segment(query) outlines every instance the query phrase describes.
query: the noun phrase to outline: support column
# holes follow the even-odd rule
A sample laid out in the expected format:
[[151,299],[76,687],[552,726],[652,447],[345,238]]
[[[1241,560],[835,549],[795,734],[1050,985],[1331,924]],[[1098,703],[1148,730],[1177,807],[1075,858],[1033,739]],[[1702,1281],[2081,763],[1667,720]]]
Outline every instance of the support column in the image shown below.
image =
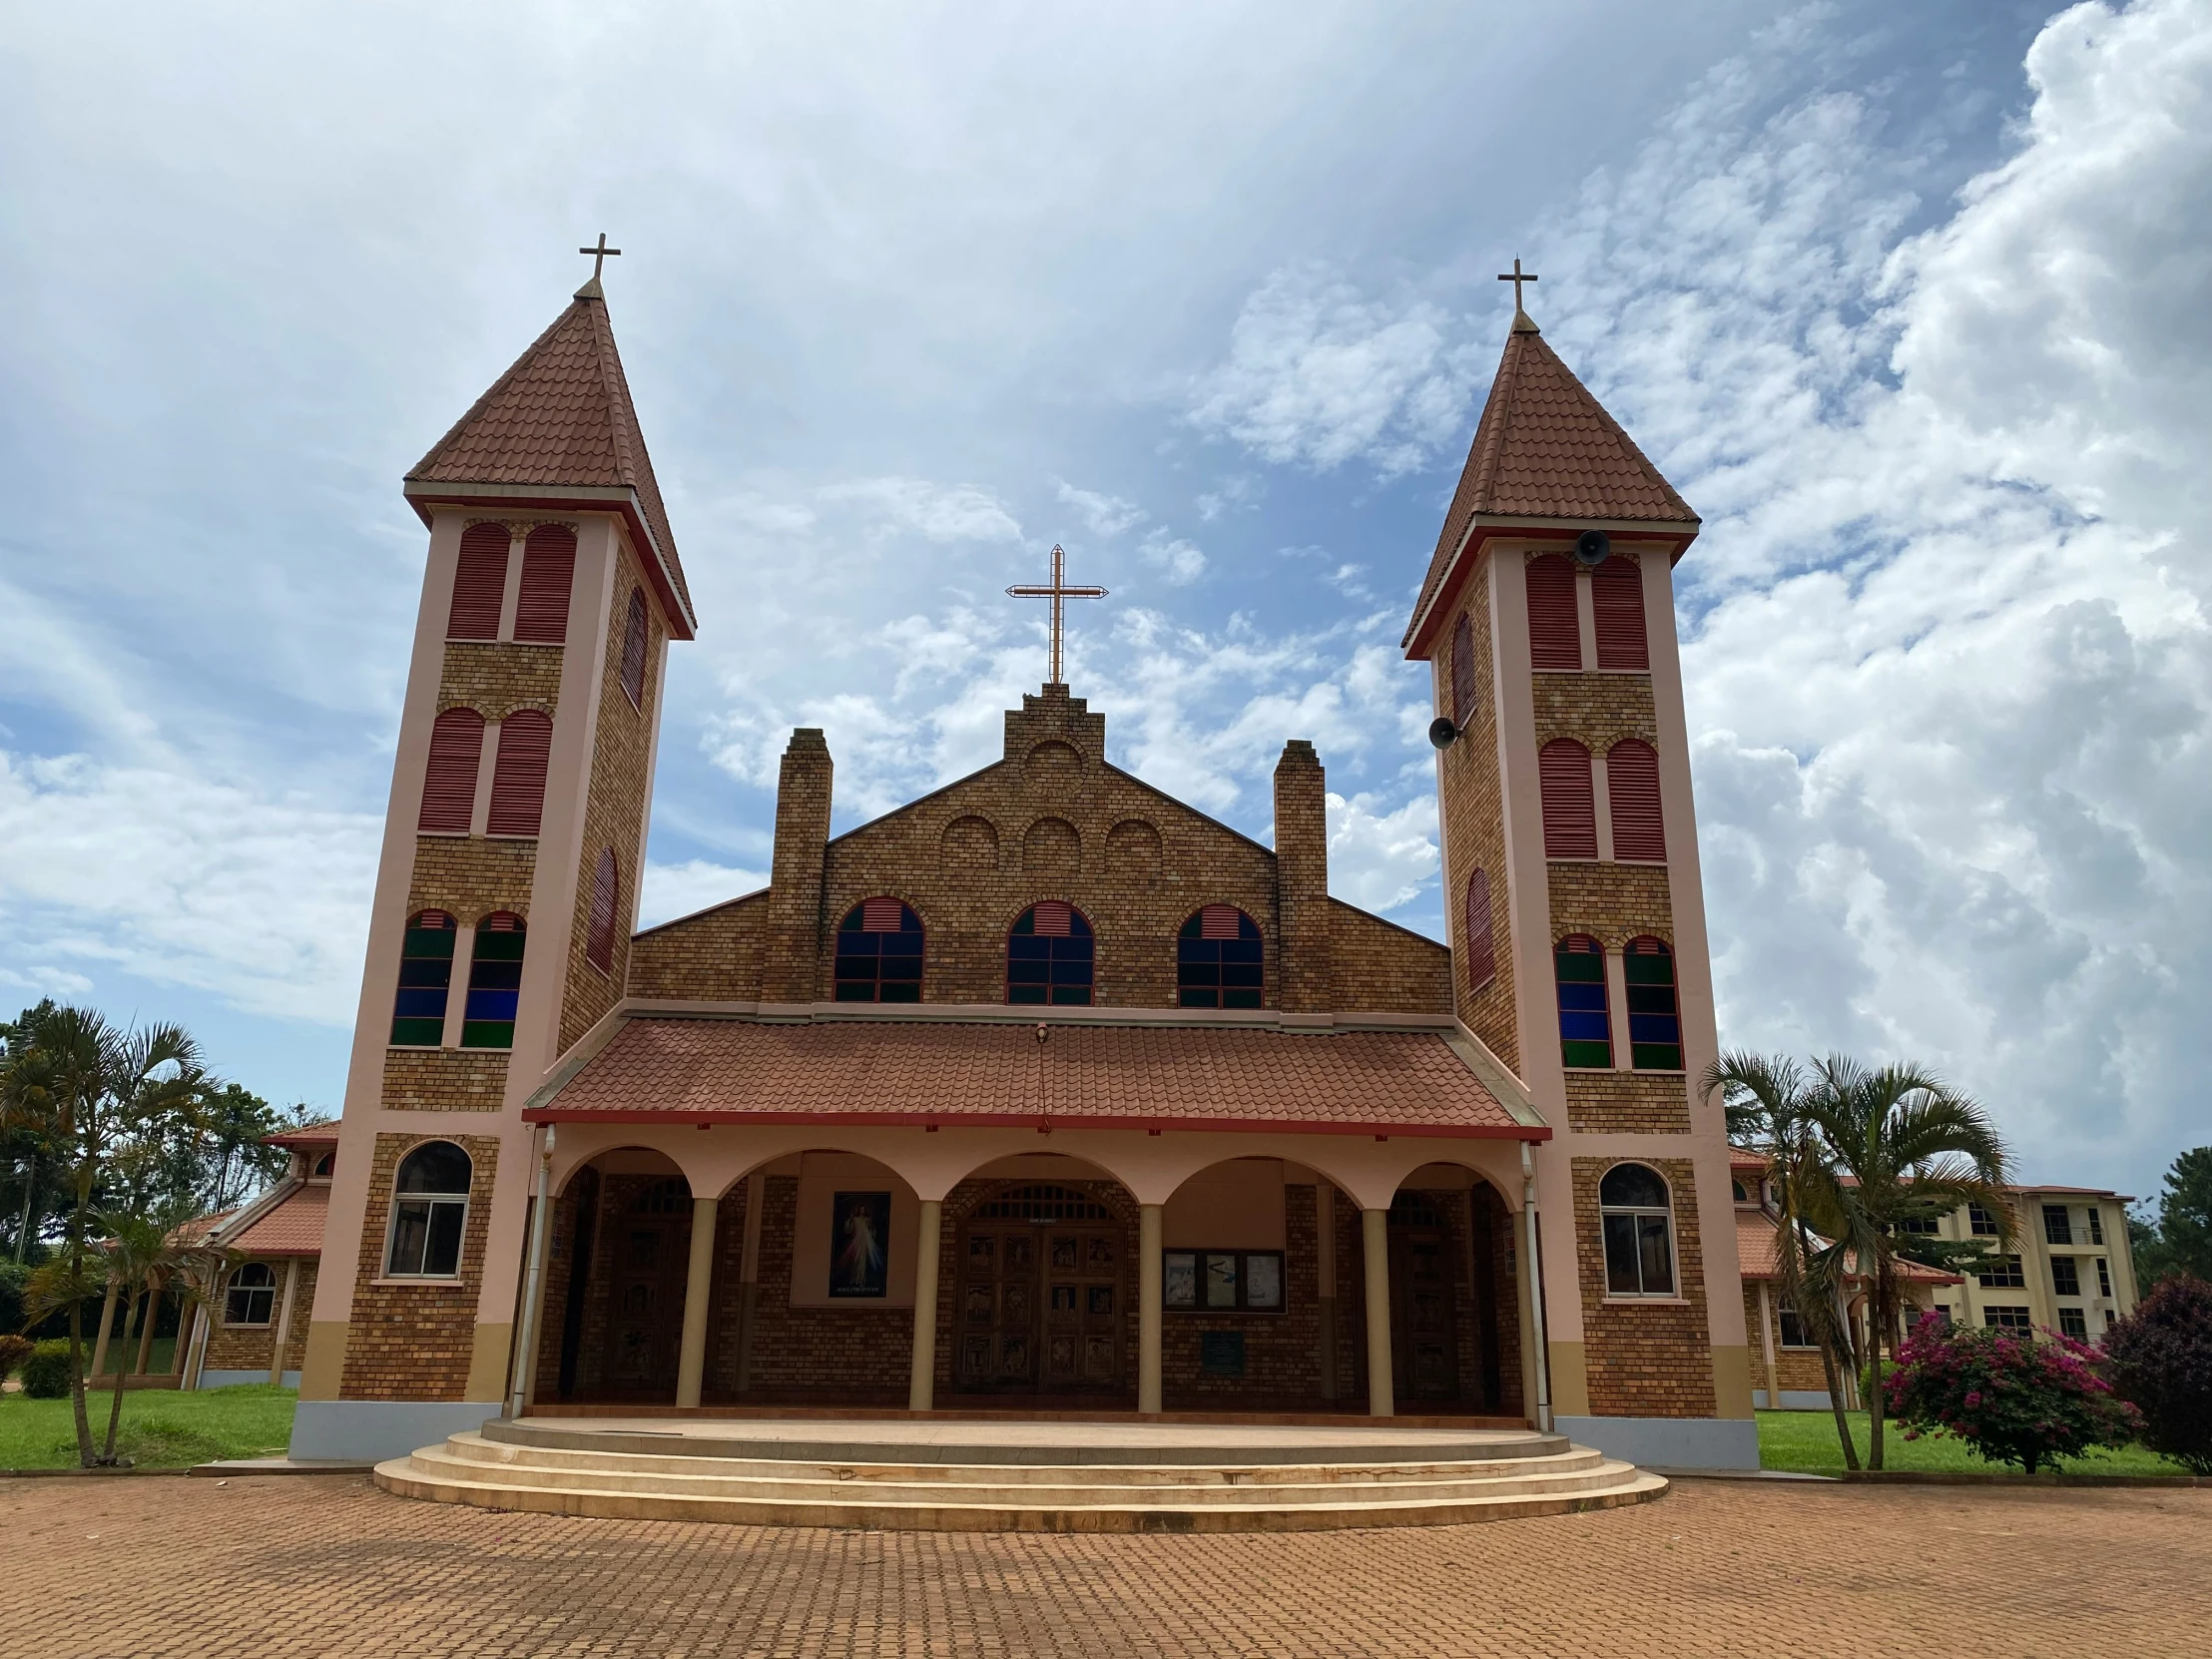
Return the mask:
[[740,1287],[737,1391],[742,1395],[749,1391],[752,1379],[752,1357],[757,1313],[759,1266],[765,1193],[765,1171],[756,1170],[747,1180]]
[[552,1230],[550,1176],[557,1126],[548,1124],[537,1137],[537,1167],[526,1250],[526,1268],[510,1357],[512,1367],[506,1412],[510,1420],[519,1419],[534,1395],[547,1264]]
[[714,1197],[695,1197],[686,1294],[681,1340],[676,1403],[680,1407],[696,1407],[701,1403],[709,1323],[718,1202]]
[[91,1364],[88,1386],[95,1386],[103,1372],[105,1359],[110,1342],[112,1325],[119,1295],[119,1283],[111,1277],[108,1284]]
[[1762,1279],[1759,1283],[1759,1306],[1763,1353],[1768,1382],[1767,1408],[1781,1409],[1781,1395],[1777,1359],[1773,1332],[1775,1323],[1770,1282]]
[[932,1410],[938,1299],[942,1201],[928,1198],[919,1202],[915,1266],[914,1319],[908,1409],[915,1411]]
[[1387,1249],[1387,1209],[1362,1209],[1363,1226],[1370,1415],[1384,1417],[1394,1415]]
[[1316,1181],[1317,1265],[1320,1334],[1321,1397],[1330,1402],[1337,1400],[1339,1384],[1338,1271],[1335,1207],[1336,1188],[1324,1176]]
[[155,1327],[158,1322],[162,1293],[159,1288],[150,1287],[145,1294],[137,1353],[132,1372],[133,1376],[147,1376]]
[[287,1347],[293,1312],[298,1272],[298,1257],[286,1258],[285,1270],[269,1377],[270,1385],[281,1385],[284,1354]]
[[1140,1207],[1138,1405],[1139,1413],[1159,1413],[1162,1409],[1162,1347],[1163,1205],[1147,1204]]
[[1526,1140],[1519,1146],[1523,1179],[1524,1246],[1536,1359],[1534,1374],[1536,1384],[1534,1418],[1539,1430],[1549,1432],[1553,1427],[1549,1382],[1548,1339],[1544,1305],[1544,1281],[1542,1272],[1540,1232],[1533,1157]]

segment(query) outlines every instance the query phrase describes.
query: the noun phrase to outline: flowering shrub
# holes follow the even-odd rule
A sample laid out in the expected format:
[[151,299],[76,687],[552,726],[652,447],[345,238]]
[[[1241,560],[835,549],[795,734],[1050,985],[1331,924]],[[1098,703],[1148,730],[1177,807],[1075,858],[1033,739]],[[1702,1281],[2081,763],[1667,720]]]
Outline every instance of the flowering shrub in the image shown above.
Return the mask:
[[2144,1421],[2143,1442],[2200,1475],[2212,1475],[2212,1284],[2182,1274],[2159,1283],[2131,1315],[2106,1333],[2104,1346],[2116,1392],[2139,1408]]
[[1887,1406],[1909,1433],[1939,1431],[1955,1435],[1988,1461],[2020,1465],[2026,1473],[2099,1445],[2125,1445],[2135,1437],[2142,1421],[2134,1406],[2117,1398],[2096,1368],[2097,1354],[2087,1345],[2055,1333],[2028,1334],[1990,1328],[1937,1330],[1925,1321],[1899,1350],[1897,1369],[1887,1382]]

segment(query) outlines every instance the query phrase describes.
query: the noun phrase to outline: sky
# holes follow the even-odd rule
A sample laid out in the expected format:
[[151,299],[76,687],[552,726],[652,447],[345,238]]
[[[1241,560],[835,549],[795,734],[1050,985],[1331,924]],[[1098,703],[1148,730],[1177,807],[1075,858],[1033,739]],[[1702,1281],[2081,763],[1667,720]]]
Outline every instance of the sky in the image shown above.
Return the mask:
[[2212,571],[2196,548],[2212,499],[2212,0],[1753,3],[791,4],[162,5],[116,2],[18,15],[0,45],[0,1004],[53,995],[193,1027],[219,1071],[276,1100],[338,1104],[426,536],[398,490],[404,471],[563,305],[588,267],[571,250],[607,232],[610,309],[702,622],[673,652],[643,909],[650,923],[765,881],[777,755],[796,724],[827,730],[841,830],[997,758],[1000,711],[1044,678],[1043,606],[1001,592],[1043,577],[1053,543],[1108,599],[1071,604],[1069,681],[1107,716],[1110,760],[1263,838],[1281,743],[1310,737],[1328,766],[1335,893],[1440,935],[1427,676],[1396,649],[1511,314],[1498,272],[1523,259],[1544,332],[1705,519],[1675,574],[1723,1044],[1926,1062],[1993,1109],[2026,1177],[2149,1192],[2177,1151],[2212,1139],[2201,1049],[2212,969]]

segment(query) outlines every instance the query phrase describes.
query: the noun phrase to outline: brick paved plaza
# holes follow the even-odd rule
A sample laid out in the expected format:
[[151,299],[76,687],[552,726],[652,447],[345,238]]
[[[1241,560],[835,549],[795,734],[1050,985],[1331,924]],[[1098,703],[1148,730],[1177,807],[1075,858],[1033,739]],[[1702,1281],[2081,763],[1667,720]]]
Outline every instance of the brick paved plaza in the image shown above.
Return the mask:
[[153,1478],[0,1482],[0,1629],[9,1652],[62,1656],[547,1654],[730,1655],[1583,1655],[1684,1654],[1990,1656],[2202,1653],[2212,1621],[2212,1491],[1800,1488],[1687,1480],[1662,1502],[1619,1511],[1446,1529],[1165,1538],[830,1532],[501,1514],[408,1501],[335,1476],[213,1480]]

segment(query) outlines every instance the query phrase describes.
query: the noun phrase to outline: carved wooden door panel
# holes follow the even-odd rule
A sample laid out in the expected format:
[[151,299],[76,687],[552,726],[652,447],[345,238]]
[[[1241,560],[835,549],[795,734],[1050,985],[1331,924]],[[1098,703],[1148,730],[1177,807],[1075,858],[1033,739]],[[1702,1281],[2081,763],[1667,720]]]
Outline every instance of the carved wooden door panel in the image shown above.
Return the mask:
[[675,1261],[675,1229],[662,1222],[624,1216],[614,1230],[614,1262],[609,1323],[607,1386],[622,1393],[651,1393],[674,1389],[686,1262]]
[[1034,1226],[1016,1222],[966,1228],[962,1239],[955,1384],[962,1390],[1031,1390],[1037,1382],[1037,1332],[1038,1240]]
[[1054,1390],[1094,1393],[1120,1390],[1125,1285],[1120,1231],[1053,1226],[1042,1230],[1039,1243],[1045,1262],[1043,1387]]
[[1393,1206],[1388,1234],[1393,1380],[1393,1391],[1399,1400],[1450,1401],[1458,1395],[1452,1242],[1443,1217],[1402,1194]]

